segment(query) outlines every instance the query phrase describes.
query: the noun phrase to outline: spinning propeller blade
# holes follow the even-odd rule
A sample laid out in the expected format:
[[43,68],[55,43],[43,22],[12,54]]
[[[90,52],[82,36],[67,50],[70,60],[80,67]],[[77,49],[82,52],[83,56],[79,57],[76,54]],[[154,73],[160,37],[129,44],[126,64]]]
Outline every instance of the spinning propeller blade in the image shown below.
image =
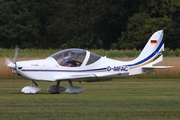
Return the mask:
[[10,59],[6,58],[5,59],[5,63],[9,68],[14,69],[15,69],[15,65]]
[[16,45],[14,56],[13,63],[9,58],[5,57],[5,63],[8,67],[12,69],[13,77],[14,75],[13,80],[13,87],[14,85],[15,79],[16,69],[17,65],[16,67],[16,63],[18,55],[18,48]]
[[16,45],[15,51],[13,63],[15,64],[16,61],[18,56],[18,47]]
[[16,63],[15,65],[18,55],[18,47],[16,45],[15,52],[13,62],[8,58],[5,58],[5,63],[8,67],[12,69],[16,69]]

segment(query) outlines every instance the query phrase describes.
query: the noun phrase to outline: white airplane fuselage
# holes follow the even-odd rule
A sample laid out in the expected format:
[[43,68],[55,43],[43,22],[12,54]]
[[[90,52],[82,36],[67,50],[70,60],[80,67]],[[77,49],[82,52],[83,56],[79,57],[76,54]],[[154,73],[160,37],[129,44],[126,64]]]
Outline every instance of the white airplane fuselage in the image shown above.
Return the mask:
[[[56,81],[56,76],[62,77],[62,80],[66,80],[66,77],[67,76],[74,76],[72,75],[78,76],[78,74],[82,76],[84,73],[84,75],[88,75],[95,74],[93,75],[100,74],[104,75],[107,74],[113,74],[108,77],[127,77],[130,71],[129,67],[126,65],[129,63],[125,62],[122,62],[115,60],[110,59],[105,57],[101,57],[98,61],[90,65],[85,65],[87,61],[86,60],[78,67],[74,67],[60,66],[54,58],[48,57],[47,59],[37,60],[32,60],[26,61],[16,62],[17,68],[17,73],[21,76],[27,79],[32,80],[54,81]],[[140,73],[143,71],[139,68]],[[86,55],[87,59],[89,58],[88,54],[87,56]],[[137,71],[139,69],[136,69],[136,73]],[[93,76],[91,77],[95,77],[97,76]],[[67,79],[71,79],[69,78],[67,78]],[[123,73],[128,73],[126,74]]]

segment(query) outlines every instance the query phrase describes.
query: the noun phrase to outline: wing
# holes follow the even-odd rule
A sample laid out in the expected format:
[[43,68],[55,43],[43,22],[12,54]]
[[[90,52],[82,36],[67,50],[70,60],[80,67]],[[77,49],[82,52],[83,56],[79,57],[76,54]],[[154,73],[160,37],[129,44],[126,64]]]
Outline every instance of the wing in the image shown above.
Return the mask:
[[125,77],[129,75],[129,72],[118,72],[114,73],[113,71],[113,73],[109,72],[100,72],[96,73],[92,74],[94,73],[82,73],[70,75],[59,75],[54,78],[54,81],[65,81],[71,79],[71,80],[82,79],[86,79],[86,82],[88,78],[98,78],[96,79],[106,77],[111,77],[109,78],[116,76],[121,77],[119,76]]

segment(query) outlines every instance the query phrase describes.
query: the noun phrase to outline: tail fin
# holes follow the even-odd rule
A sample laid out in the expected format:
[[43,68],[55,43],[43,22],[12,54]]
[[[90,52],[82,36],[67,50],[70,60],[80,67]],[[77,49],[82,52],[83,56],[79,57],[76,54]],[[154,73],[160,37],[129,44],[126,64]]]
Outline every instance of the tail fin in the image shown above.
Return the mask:
[[[165,68],[170,68],[174,66],[153,66],[153,65],[162,61],[163,60],[163,56],[162,51],[164,51],[164,45],[163,34],[163,30],[158,30],[160,31],[155,32],[150,38],[149,40],[140,54],[136,59],[131,61],[131,64],[127,65],[130,67],[131,71],[129,75],[132,75],[146,73],[150,73],[154,71],[154,69]],[[136,69],[131,69],[134,68]]]
[[163,30],[158,30],[160,31],[155,32],[150,38],[142,51],[138,57],[134,60],[133,60],[131,65],[128,66],[133,67],[140,67],[145,66],[149,67],[161,61],[162,61],[163,58],[162,51],[164,51],[164,43],[163,34]]

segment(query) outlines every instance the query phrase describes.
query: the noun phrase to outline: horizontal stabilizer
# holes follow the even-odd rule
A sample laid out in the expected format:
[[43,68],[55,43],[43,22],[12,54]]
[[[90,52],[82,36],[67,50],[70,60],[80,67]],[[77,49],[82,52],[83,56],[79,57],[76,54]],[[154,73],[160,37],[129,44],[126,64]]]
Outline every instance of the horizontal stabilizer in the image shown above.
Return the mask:
[[162,69],[171,68],[175,66],[150,66],[148,67],[142,67],[142,69]]
[[154,71],[154,69],[165,69],[170,68],[175,66],[148,66],[150,67],[146,66],[148,67],[142,67],[143,71],[143,72],[148,73],[150,73]]

